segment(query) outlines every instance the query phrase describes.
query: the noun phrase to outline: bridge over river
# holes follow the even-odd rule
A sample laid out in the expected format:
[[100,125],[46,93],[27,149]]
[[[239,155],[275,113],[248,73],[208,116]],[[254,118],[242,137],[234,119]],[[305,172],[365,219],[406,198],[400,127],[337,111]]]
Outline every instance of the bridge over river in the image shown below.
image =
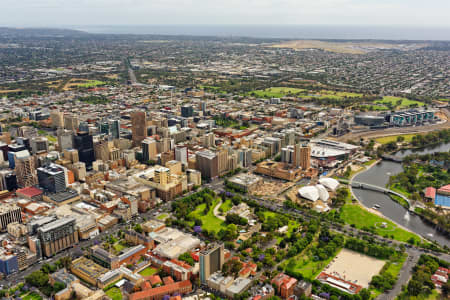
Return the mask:
[[352,181],[348,183],[353,187],[351,188],[356,188],[369,190],[379,192],[386,194],[392,194],[402,198],[403,199],[407,202],[410,210],[412,210],[411,201],[405,196],[404,195],[389,189],[374,185],[366,183],[363,183],[355,181]]

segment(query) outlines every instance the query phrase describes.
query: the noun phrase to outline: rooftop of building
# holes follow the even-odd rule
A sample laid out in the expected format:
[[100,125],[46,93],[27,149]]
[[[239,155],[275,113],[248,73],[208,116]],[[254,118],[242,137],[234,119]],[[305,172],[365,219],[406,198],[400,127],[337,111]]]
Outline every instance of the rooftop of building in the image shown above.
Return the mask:
[[62,218],[52,222],[46,224],[39,228],[39,231],[44,233],[45,232],[53,230],[63,226],[71,223],[75,224],[75,219],[71,217],[66,217],[68,218]]

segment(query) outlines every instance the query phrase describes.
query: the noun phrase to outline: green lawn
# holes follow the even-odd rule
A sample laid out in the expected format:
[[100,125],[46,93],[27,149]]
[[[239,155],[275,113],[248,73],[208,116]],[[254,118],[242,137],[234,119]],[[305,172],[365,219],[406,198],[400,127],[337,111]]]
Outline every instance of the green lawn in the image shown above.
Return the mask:
[[386,106],[382,105],[363,105],[360,107],[370,111],[385,111],[389,109]]
[[[363,227],[374,228],[377,235],[384,236],[388,235],[389,237],[393,236],[393,239],[403,242],[407,242],[411,237],[417,241],[421,240],[419,236],[403,229],[398,227],[392,222],[375,214],[369,212],[363,208],[358,204],[352,204],[346,203],[341,209],[341,217],[345,223],[352,225],[353,223],[357,229],[362,229]],[[387,228],[381,228],[379,225],[383,222],[387,223]]]
[[150,267],[148,267],[139,272],[139,274],[146,277],[146,276],[150,276],[153,275],[158,272],[158,270],[154,268]]
[[410,142],[415,135],[418,135],[416,134],[406,134],[402,135],[395,135],[376,138],[375,141],[382,144],[386,144],[390,142],[396,142],[398,137],[400,136],[404,137],[404,142]]
[[158,221],[159,220],[163,220],[167,218],[168,216],[168,214],[164,213],[157,216]]
[[213,211],[216,205],[220,202],[220,198],[216,198],[213,202],[207,214],[205,215],[204,216],[203,212],[206,207],[206,204],[200,204],[194,211],[189,214],[189,216],[200,219],[202,222],[202,228],[207,230],[217,232],[221,230],[219,229],[223,229],[227,228],[225,222],[221,220],[214,215]]
[[226,200],[226,201],[222,203],[219,209],[224,213],[228,212],[232,207],[233,205],[232,201],[229,199]]
[[116,243],[115,243],[113,247],[115,251],[120,252],[126,248],[126,247],[127,246],[122,243],[118,242]]
[[[389,96],[385,96],[380,100],[378,100],[373,103],[378,104],[386,104],[391,103],[392,106],[397,108],[398,109],[410,108],[410,105],[417,104],[418,106],[422,106],[426,105],[423,102],[400,97]],[[397,106],[397,102],[400,101],[401,99],[401,104]]]
[[107,296],[111,298],[113,300],[121,300],[123,299],[122,294],[119,288],[115,287],[113,287],[111,288],[105,292]]
[[[299,226],[298,222],[297,222],[293,220],[289,220],[288,227],[288,231],[290,234],[293,230],[298,228]],[[263,213],[266,219],[269,217],[271,217],[278,218],[279,214],[276,213],[271,211],[264,211],[264,213]]]
[[[333,259],[340,250],[339,248],[335,254],[325,260],[321,261],[316,261],[308,255],[303,255],[294,257],[288,260],[285,266],[286,271],[294,272],[300,274],[305,278],[310,280],[314,280],[320,273]],[[311,247],[315,247],[319,244],[314,241]]]
[[411,198],[411,193],[407,192],[404,188],[397,183],[392,185],[389,188],[394,191],[405,196],[409,199]]
[[107,83],[102,81],[96,80],[90,80],[85,82],[77,84],[77,86],[85,88],[95,87],[100,85],[104,85]]
[[302,93],[306,92],[306,90],[302,89],[295,88],[281,87],[273,87],[263,90],[256,90],[249,93],[249,95],[257,97],[266,98],[281,98],[288,95],[292,95],[293,96]]
[[364,163],[362,164],[366,166],[371,166],[374,162],[375,164],[376,159],[373,159],[368,161]]
[[42,300],[42,298],[39,294],[35,292],[32,292],[27,294],[23,296],[20,297],[24,300]]

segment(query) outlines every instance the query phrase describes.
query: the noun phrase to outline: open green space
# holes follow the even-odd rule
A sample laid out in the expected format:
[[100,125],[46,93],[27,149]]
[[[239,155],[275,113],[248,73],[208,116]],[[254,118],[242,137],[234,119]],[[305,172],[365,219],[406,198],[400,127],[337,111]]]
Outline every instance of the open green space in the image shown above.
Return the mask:
[[285,96],[293,96],[297,95],[301,93],[307,92],[307,90],[295,88],[281,87],[272,87],[264,90],[256,90],[249,93],[250,96],[258,97],[263,98],[281,98]]
[[378,100],[373,103],[378,104],[391,105],[393,108],[400,109],[408,108],[415,105],[419,106],[423,106],[425,105],[423,102],[400,97],[389,96],[385,96],[380,100]]
[[168,214],[164,213],[157,216],[158,221],[159,220],[163,220],[167,218],[168,216]]
[[115,287],[113,287],[111,288],[105,292],[107,296],[111,298],[113,300],[121,300],[123,299],[122,294],[119,288]]
[[227,199],[226,201],[222,203],[219,209],[221,211],[224,213],[228,212],[231,208],[232,208],[233,204],[231,200],[232,199]]
[[[300,228],[299,227],[299,223],[294,220],[290,219],[288,225],[288,232],[291,233],[296,229]],[[270,217],[277,218],[279,218],[279,214],[271,211],[264,211],[264,213],[263,213],[266,219]]]
[[[399,227],[392,222],[375,214],[371,213],[363,208],[358,204],[354,204],[346,203],[341,209],[341,217],[345,223],[352,225],[359,229],[372,229],[377,235],[390,237],[398,241],[404,242],[408,242],[412,237],[416,242],[421,240],[420,237]],[[387,228],[382,228],[381,225],[383,222],[387,224]]]
[[389,188],[394,191],[403,195],[410,199],[411,197],[411,193],[407,192],[405,188],[398,183],[392,184]]
[[26,300],[42,300],[42,298],[39,294],[35,292],[30,292],[32,293],[29,293],[23,296],[21,296],[21,299]]
[[144,277],[153,275],[157,273],[158,271],[157,269],[150,267],[148,267],[139,272],[140,275],[144,276]]
[[210,91],[220,94],[226,94],[228,93],[220,88],[222,87],[214,86],[210,86],[204,85],[206,86],[200,85],[199,88],[204,90],[206,91]]
[[87,88],[94,87],[107,84],[105,83],[107,82],[96,80],[88,80],[88,81],[80,83],[75,84],[80,87]]
[[400,137],[400,136],[404,138],[404,142],[410,142],[415,135],[418,135],[416,134],[405,134],[401,135],[396,135],[381,137],[375,139],[375,141],[382,144],[386,144],[392,142],[396,142],[398,137]]
[[[286,271],[293,272],[297,274],[301,274],[305,278],[311,280],[315,279],[320,273],[333,259],[336,256],[334,255],[330,257],[325,260],[316,260],[307,255],[304,255],[300,257],[295,257],[289,260],[286,266]],[[317,243],[314,243],[312,247],[317,246]],[[337,253],[341,250],[339,250],[335,253]]]
[[363,165],[367,166],[371,166],[372,164],[376,162],[376,159],[372,159],[368,161],[363,163]]
[[363,109],[370,111],[384,111],[389,110],[389,108],[383,105],[361,105],[360,108]]
[[118,242],[114,244],[113,247],[115,251],[119,253],[120,252],[126,248],[128,247],[125,244],[125,243]]
[[190,213],[189,216],[193,218],[197,218],[201,220],[202,222],[202,228],[207,230],[208,231],[212,231],[217,232],[221,230],[219,229],[223,229],[227,228],[225,222],[221,220],[214,215],[213,211],[216,205],[220,202],[220,198],[216,198],[213,202],[208,211],[205,215],[204,211],[206,207],[205,203],[198,205],[195,210]]

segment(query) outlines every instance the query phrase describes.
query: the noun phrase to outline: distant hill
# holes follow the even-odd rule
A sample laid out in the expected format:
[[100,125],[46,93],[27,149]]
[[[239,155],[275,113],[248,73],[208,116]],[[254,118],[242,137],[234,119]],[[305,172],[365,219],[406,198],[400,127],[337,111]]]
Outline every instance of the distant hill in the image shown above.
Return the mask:
[[43,37],[77,37],[86,36],[90,34],[82,31],[68,29],[46,28],[22,28],[4,27],[0,27],[0,37],[32,37],[36,38]]

